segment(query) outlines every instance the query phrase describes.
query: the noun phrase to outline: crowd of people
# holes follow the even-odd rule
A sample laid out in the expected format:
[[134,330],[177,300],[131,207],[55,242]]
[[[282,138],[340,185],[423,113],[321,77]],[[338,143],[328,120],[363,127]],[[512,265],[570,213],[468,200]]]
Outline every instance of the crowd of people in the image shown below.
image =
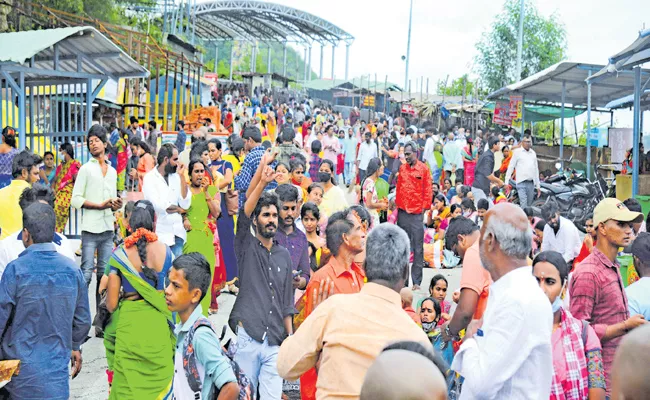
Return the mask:
[[[21,370],[0,392],[12,398],[69,399],[69,365],[73,378],[82,371],[82,347],[92,327],[105,346],[110,399],[290,399],[283,382],[295,382],[301,399],[606,399],[643,399],[650,391],[647,377],[650,304],[650,236],[638,201],[602,200],[588,221],[585,239],[551,201],[537,215],[531,206],[540,189],[540,171],[530,135],[494,129],[472,132],[455,126],[447,132],[408,126],[404,118],[384,115],[365,122],[356,108],[347,116],[315,105],[308,99],[280,104],[261,91],[249,99],[234,91],[223,98],[223,126],[231,132],[225,141],[212,136],[212,120],[187,135],[180,120],[176,142],[163,141],[154,120],[142,127],[135,118],[127,128],[92,126],[84,137],[90,160],[81,165],[71,143],[60,143],[58,156],[17,150],[14,129],[3,129],[0,147],[0,175],[9,164],[11,179],[0,182],[0,296],[1,360],[21,360]],[[222,331],[207,318],[219,310],[219,295],[227,292],[237,296],[226,325],[236,338],[224,347]],[[64,229],[70,223],[70,208],[80,210],[80,265]],[[639,279],[627,287],[622,280],[618,259],[630,253]],[[445,269],[462,266],[460,285],[454,288],[442,272],[423,282],[425,268]],[[512,189],[517,190],[519,206],[507,201]],[[91,314],[89,296],[94,292],[96,308]]]

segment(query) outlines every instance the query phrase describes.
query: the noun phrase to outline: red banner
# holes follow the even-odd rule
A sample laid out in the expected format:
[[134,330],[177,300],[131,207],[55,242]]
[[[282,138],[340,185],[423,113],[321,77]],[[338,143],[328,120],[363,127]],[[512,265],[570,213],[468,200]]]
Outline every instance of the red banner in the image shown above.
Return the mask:
[[493,122],[500,125],[510,125],[512,120],[510,116],[510,102],[506,101],[497,101],[495,105],[494,115]]

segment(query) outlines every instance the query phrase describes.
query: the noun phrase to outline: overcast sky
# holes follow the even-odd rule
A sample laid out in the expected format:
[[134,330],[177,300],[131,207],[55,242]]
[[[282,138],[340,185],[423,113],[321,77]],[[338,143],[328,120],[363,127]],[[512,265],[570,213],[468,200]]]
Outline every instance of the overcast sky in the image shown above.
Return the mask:
[[[449,74],[450,80],[472,72],[474,58],[476,54],[475,45],[483,32],[488,30],[503,7],[504,0],[471,0],[453,1],[413,0],[413,22],[412,27],[409,75],[413,91],[416,91],[416,78],[430,79],[430,91],[434,90],[437,79],[444,79]],[[354,36],[355,40],[350,49],[349,79],[370,73],[373,81],[375,72],[380,82],[388,75],[388,81],[404,86],[405,63],[400,59],[406,52],[410,0],[274,0],[273,2],[296,8],[328,20]],[[567,31],[568,49],[568,59],[572,61],[606,64],[608,58],[633,42],[644,25],[650,29],[650,0],[525,0],[534,1],[540,13],[546,17],[557,11]],[[345,45],[341,44],[336,51],[334,76],[339,79],[345,76]],[[325,47],[323,78],[331,78],[332,47]],[[320,46],[312,48],[312,70],[319,74]],[[650,126],[650,116],[646,122],[646,126]]]
[[[476,54],[475,45],[484,31],[488,30],[503,6],[503,0],[478,0],[448,1],[414,0],[409,74],[414,88],[416,77],[430,78],[431,84],[450,75],[450,79],[471,71],[473,60]],[[326,19],[353,35],[356,39],[350,49],[350,77],[369,73],[381,80],[387,75],[390,81],[403,85],[405,66],[400,57],[406,53],[408,24],[409,0],[274,0],[275,2],[300,9]],[[635,39],[645,23],[650,27],[650,1],[642,0],[545,0],[535,2],[540,13],[546,17],[556,11],[567,29],[568,59],[582,62],[605,63],[609,57],[627,46]],[[345,72],[345,45],[336,50],[335,76],[342,79]],[[326,46],[324,60],[324,77],[331,78],[331,48]],[[319,72],[320,48],[316,46],[312,51],[312,70]]]

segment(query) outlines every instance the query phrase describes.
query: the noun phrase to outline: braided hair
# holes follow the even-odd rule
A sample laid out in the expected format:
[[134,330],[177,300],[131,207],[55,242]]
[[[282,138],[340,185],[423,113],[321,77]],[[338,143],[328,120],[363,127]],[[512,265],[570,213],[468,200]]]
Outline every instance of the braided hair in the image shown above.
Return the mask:
[[[135,232],[141,228],[154,233],[154,223],[155,213],[154,208],[151,202],[147,200],[141,200],[136,203],[129,220],[129,224],[133,232]],[[146,278],[154,282],[154,287],[158,287],[158,276],[156,272],[147,266],[147,238],[143,236],[137,240],[136,244],[138,252],[142,265],[142,270]]]

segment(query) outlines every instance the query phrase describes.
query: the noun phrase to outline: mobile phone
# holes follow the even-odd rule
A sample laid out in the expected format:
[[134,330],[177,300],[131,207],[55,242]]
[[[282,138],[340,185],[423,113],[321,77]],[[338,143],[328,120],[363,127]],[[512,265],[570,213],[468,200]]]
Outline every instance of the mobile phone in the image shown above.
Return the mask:
[[293,277],[294,279],[298,277],[302,272],[302,270],[296,270],[298,271],[293,271]]

